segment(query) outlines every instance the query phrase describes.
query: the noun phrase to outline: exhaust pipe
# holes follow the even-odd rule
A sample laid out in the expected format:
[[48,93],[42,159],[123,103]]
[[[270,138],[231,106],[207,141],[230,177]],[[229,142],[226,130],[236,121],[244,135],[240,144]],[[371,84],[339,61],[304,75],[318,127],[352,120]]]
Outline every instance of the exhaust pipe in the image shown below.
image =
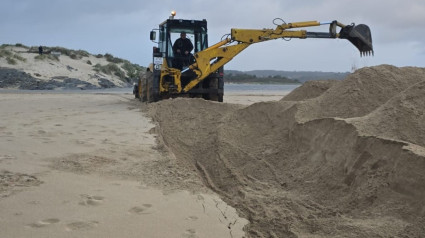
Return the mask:
[[363,24],[360,24],[356,26],[353,24],[342,27],[342,28],[339,34],[339,38],[349,40],[353,45],[357,47],[360,52],[361,57],[362,56],[367,56],[374,55],[374,53],[372,43],[372,38],[370,29],[367,25]]

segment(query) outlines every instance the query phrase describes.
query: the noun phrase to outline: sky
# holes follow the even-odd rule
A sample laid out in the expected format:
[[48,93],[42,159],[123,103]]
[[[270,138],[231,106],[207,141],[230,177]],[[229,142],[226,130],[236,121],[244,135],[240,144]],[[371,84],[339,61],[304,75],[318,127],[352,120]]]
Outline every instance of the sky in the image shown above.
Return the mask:
[[[213,1],[197,0],[157,0],[153,1],[135,0],[1,0],[0,17],[0,44],[14,44],[19,43],[29,46],[58,46],[78,50],[85,50],[93,54],[103,54],[108,53],[146,67],[152,60],[152,48],[156,44],[149,40],[149,33],[170,16],[172,9],[177,12],[176,18],[183,19],[208,20],[209,45],[220,41],[223,35],[230,33],[231,28],[240,28],[253,29],[274,28],[273,19],[280,18],[288,23],[313,20],[321,22],[336,20],[344,24],[366,24],[371,28],[375,57],[360,57],[360,53],[349,41],[342,39],[294,39],[286,41],[280,39],[251,45],[226,65],[225,69],[248,71],[253,70],[319,71],[338,72],[348,72],[355,68],[359,68],[385,64],[391,64],[399,67],[408,66],[425,67],[425,0],[306,0],[302,1],[290,0],[217,0]],[[307,31],[320,32],[328,32],[328,26],[306,28]]]

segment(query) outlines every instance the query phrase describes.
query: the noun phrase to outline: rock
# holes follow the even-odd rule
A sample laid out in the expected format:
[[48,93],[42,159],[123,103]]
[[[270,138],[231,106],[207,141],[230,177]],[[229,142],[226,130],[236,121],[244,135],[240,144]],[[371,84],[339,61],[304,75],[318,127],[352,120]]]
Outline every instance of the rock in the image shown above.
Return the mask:
[[[66,89],[98,89],[103,88],[95,85],[88,82],[83,81],[79,79],[66,77],[67,76],[59,76],[53,77],[47,81],[40,80],[31,76],[30,74],[15,69],[5,68],[0,68],[0,88],[17,88],[27,90],[43,90]],[[114,87],[115,85],[111,86]]]
[[112,88],[117,86],[112,82],[105,78],[99,78],[98,80],[98,84],[103,88]]

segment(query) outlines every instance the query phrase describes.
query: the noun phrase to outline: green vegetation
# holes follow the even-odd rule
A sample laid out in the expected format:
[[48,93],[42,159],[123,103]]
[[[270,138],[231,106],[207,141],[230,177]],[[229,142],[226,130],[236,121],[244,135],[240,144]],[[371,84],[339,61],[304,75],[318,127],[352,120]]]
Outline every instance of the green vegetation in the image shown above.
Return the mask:
[[297,80],[290,79],[282,76],[274,76],[262,77],[258,77],[255,75],[243,74],[245,73],[239,74],[234,74],[230,73],[224,75],[225,82],[238,83],[250,83],[271,84],[297,84],[301,83]]
[[[40,46],[35,46],[29,47],[24,45],[20,43],[16,43],[18,44],[12,45],[4,44],[0,46],[0,58],[6,58],[9,64],[17,64],[17,61],[21,61],[25,62],[27,60],[18,54],[16,54],[7,47],[19,47],[28,49],[27,53],[32,53],[36,54],[33,59],[40,60],[52,60],[59,61],[59,56],[50,53],[54,52],[58,52],[62,55],[66,55],[73,59],[78,60],[92,55],[86,51],[82,50],[73,50],[62,47],[51,47],[43,46],[43,54],[39,56],[38,47]],[[106,55],[98,54],[93,57],[100,58],[105,58],[109,62],[107,65],[103,65],[97,64],[93,66],[93,69],[98,72],[101,72],[108,75],[114,75],[119,77],[122,81],[129,82],[137,78],[140,73],[141,72],[147,69],[137,64],[132,64],[130,61],[116,57],[109,53],[104,54]],[[92,61],[87,59],[85,62],[90,65],[93,65]]]
[[18,47],[29,49],[31,48],[27,46],[20,43],[16,43],[15,46]]
[[[74,50],[68,49],[61,47],[42,47],[44,48],[44,52],[48,53],[53,52],[60,52],[62,56],[63,55],[64,55],[68,56],[73,59],[81,59],[84,57],[89,57],[90,55],[87,51],[81,50]],[[38,47],[37,50],[38,52]]]
[[123,63],[126,61],[120,58],[114,57],[112,54],[106,53],[104,56],[108,62],[115,63]]
[[2,44],[0,47],[0,49],[5,49],[7,47],[13,46],[9,44]]
[[1,48],[0,51],[0,57],[11,57],[13,56],[13,52],[12,52],[9,50],[8,50]]
[[236,75],[243,74],[256,75],[258,79],[258,77],[263,78],[271,76],[275,76],[277,75],[291,79],[295,79],[302,83],[312,80],[337,79],[336,80],[344,79],[349,73],[347,72],[333,72],[311,71],[294,71],[272,70],[257,70],[245,71],[229,70],[225,70],[225,75],[232,74]]
[[[90,55],[91,54],[86,51],[82,50],[73,50],[62,47],[51,47],[43,46],[43,56],[44,54],[48,55],[52,52],[58,52],[62,55],[64,55],[68,56],[73,59],[81,59],[84,57],[89,57]],[[28,51],[31,53],[37,53],[38,55],[38,46],[31,46]]]
[[[130,63],[128,60],[126,60],[116,57],[115,57],[111,54],[107,53],[102,57],[105,57],[107,61],[112,63],[115,64],[122,64],[122,69],[124,69],[128,78],[133,79],[137,78],[141,71],[145,70],[145,68],[139,65]],[[99,58],[99,54],[95,57]],[[121,78],[122,80],[124,79],[122,78]]]
[[13,57],[18,60],[24,62],[26,62],[26,58],[23,57],[17,54],[16,53]]
[[108,64],[103,66],[99,64],[97,64],[93,66],[95,71],[104,73],[110,75],[115,75],[119,77],[122,81],[126,81],[126,74],[117,64],[111,63]]
[[118,76],[122,81],[129,82],[132,80],[130,79],[136,79],[140,73],[142,71],[146,70],[145,68],[136,64],[133,64],[126,60],[123,60],[124,62],[121,67],[117,65],[119,64],[114,63],[110,63],[106,65],[102,65],[98,64],[94,65],[93,67],[95,71],[105,73],[105,74]]
[[15,65],[17,64],[16,60],[10,57],[7,57],[6,59],[8,63],[8,64]]
[[5,45],[1,45],[3,46],[0,49],[0,58],[6,58],[7,63],[12,65],[16,65],[17,63],[16,59],[17,60],[24,62],[27,60],[18,54],[15,54],[11,51],[4,48],[6,48]]
[[139,65],[130,63],[129,61],[125,61],[122,67],[127,73],[128,77],[134,79],[138,78],[138,77],[140,73],[141,72],[146,70],[147,69]]
[[48,54],[41,54],[43,55],[38,55],[34,57],[37,60],[43,60],[50,59],[52,60],[59,61],[59,58],[56,56],[55,56]]

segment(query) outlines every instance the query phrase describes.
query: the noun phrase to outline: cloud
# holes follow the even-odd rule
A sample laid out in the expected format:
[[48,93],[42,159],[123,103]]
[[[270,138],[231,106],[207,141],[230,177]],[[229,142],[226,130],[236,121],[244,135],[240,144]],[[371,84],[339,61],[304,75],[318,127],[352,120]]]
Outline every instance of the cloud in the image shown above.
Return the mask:
[[[308,0],[302,1],[288,0],[284,1],[278,0],[225,0],[215,1],[193,0],[163,0],[151,1],[129,0],[94,0],[90,1],[78,0],[3,0],[0,12],[0,43],[23,43],[29,45],[54,45],[87,50],[93,53],[110,53],[143,65],[150,64],[153,44],[149,39],[149,31],[155,28],[169,16],[171,10],[177,10],[177,18],[194,19],[207,19],[209,26],[209,44],[217,43],[224,34],[230,33],[230,28],[250,28],[259,29],[275,27],[272,22],[274,18],[281,18],[287,22],[306,21],[312,20],[325,21],[337,20],[345,24],[356,23],[364,23],[371,27],[376,56],[361,63],[372,65],[386,63],[398,65],[407,65],[424,66],[425,39],[425,1],[421,0],[373,0],[342,1],[338,0]],[[354,61],[362,61],[357,50],[346,40],[319,40],[315,39],[295,40],[288,42],[279,40],[250,47],[225,67],[245,70],[250,67],[276,69],[286,68],[292,70],[298,69],[334,71],[348,71]],[[327,31],[327,26],[307,29],[311,31]],[[398,56],[394,57],[389,52],[396,52]]]

